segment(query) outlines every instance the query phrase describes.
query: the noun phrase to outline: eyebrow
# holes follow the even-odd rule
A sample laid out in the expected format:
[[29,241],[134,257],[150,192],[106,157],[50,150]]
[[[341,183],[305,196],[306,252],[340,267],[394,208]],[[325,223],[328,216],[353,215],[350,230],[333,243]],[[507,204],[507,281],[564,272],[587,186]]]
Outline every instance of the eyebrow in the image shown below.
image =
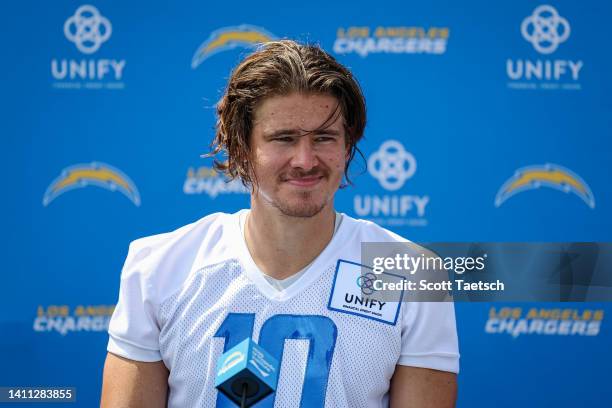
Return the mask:
[[279,136],[283,135],[300,136],[304,132],[303,136],[313,134],[318,135],[323,134],[339,136],[340,132],[336,130],[328,128],[327,129],[323,128],[324,129],[317,129],[310,131],[305,132],[300,129],[280,129],[263,135],[265,139],[270,139]]

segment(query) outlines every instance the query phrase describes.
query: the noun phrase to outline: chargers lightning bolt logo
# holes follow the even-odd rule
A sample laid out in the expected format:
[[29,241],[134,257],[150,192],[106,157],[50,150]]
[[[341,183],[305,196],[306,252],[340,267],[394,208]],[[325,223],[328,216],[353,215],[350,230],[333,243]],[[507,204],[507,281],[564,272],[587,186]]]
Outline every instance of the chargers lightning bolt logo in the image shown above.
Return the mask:
[[210,35],[208,39],[201,44],[193,56],[191,65],[193,69],[197,68],[203,61],[212,56],[223,51],[233,49],[238,47],[249,48],[255,47],[259,44],[275,40],[276,37],[262,28],[250,25],[244,24],[242,25],[222,28],[215,31]]
[[543,187],[553,188],[567,193],[571,192],[580,197],[591,209],[595,208],[595,201],[594,196],[589,187],[583,179],[568,169],[558,165],[552,164],[546,164],[523,167],[517,170],[514,176],[507,180],[498,191],[495,200],[495,206],[499,207],[509,198],[524,191],[536,189]]
[[119,170],[107,164],[96,162],[74,165],[64,169],[61,173],[49,186],[46,191],[43,198],[43,205],[47,206],[56,198],[64,193],[73,189],[82,188],[92,185],[97,186],[112,191],[119,191],[132,201],[136,206],[140,206],[140,195],[135,185],[130,178]]

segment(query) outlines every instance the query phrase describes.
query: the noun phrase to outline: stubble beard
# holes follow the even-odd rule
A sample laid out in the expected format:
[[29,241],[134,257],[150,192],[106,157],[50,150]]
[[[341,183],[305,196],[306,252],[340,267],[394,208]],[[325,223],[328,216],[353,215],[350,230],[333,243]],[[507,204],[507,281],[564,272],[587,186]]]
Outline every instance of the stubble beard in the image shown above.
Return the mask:
[[319,202],[312,202],[312,192],[299,193],[299,198],[297,199],[297,203],[293,204],[287,200],[277,200],[271,201],[271,204],[280,211],[283,215],[291,217],[306,218],[314,217],[322,211],[329,201],[329,197]]
[[[308,218],[313,217],[320,213],[330,201],[330,197],[323,197],[320,202],[314,198],[321,193],[317,189],[309,191],[293,192],[286,199],[279,195],[269,202],[284,215],[289,217]],[[293,171],[278,178],[281,183],[286,183],[288,178],[296,178],[308,176],[322,176],[325,183],[329,180],[329,173],[324,169],[315,169],[311,172]]]
[[[289,197],[283,197],[282,194],[279,194],[281,189],[277,189],[274,196],[267,194],[260,190],[255,194],[260,194],[263,199],[271,206],[275,208],[282,214],[289,217],[304,218],[309,218],[317,215],[332,201],[335,191],[330,194],[322,193],[325,195],[320,200],[313,198],[320,193],[318,190],[295,192],[291,193]],[[315,172],[304,173],[298,171],[288,175],[281,176],[278,181],[285,184],[287,178],[322,174],[325,181],[329,182],[329,173],[325,170],[313,171]]]

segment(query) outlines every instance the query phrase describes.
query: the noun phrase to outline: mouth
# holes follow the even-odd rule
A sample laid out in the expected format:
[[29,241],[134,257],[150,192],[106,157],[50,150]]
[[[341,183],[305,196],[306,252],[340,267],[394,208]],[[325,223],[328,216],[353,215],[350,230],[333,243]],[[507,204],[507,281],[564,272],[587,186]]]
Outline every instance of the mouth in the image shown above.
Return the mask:
[[301,187],[310,187],[314,186],[320,182],[323,178],[323,176],[319,175],[315,176],[312,176],[296,178],[291,178],[286,180],[286,182],[294,186]]

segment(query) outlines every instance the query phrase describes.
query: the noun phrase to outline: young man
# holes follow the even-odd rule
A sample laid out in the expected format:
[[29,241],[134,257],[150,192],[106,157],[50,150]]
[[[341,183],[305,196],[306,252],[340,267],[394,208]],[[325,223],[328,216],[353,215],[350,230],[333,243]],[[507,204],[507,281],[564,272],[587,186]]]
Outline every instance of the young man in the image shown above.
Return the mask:
[[365,101],[351,73],[320,48],[287,41],[270,42],[244,60],[233,72],[226,92],[219,104],[214,153],[225,152],[228,160],[216,163],[217,168],[251,187],[251,209],[232,214],[216,213],[169,233],[136,240],[131,245],[122,274],[119,301],[111,322],[101,406],[106,407],[221,407],[235,406],[213,387],[219,355],[250,336],[282,363],[276,393],[258,403],[256,407],[449,407],[455,404],[458,363],[457,341],[453,303],[388,302],[377,316],[333,306],[344,298],[340,285],[359,292],[349,266],[360,261],[361,242],[404,242],[402,238],[369,222],[354,219],[334,211],[334,194],[341,185],[365,127]]

